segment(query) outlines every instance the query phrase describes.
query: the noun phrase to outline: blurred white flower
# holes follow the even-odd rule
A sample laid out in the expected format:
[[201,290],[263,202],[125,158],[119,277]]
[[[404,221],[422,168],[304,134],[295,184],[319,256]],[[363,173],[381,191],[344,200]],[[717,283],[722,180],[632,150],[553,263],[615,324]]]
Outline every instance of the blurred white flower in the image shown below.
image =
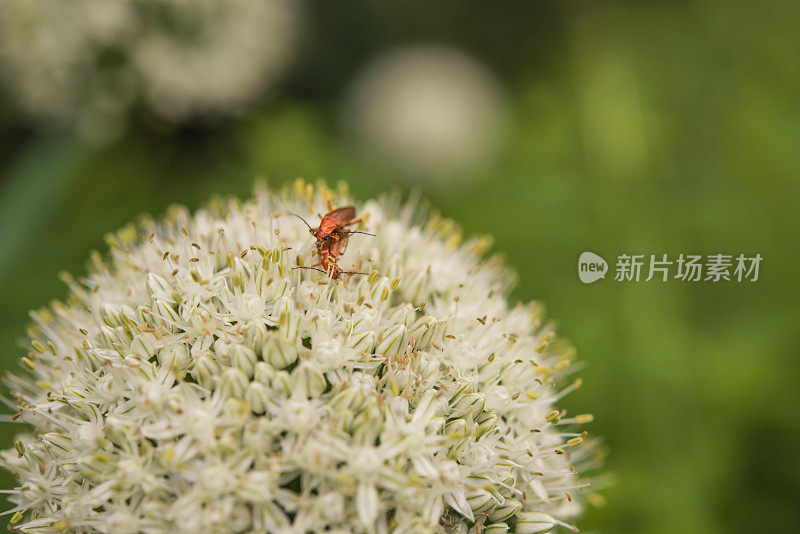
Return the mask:
[[297,0],[42,0],[4,0],[0,4],[0,72],[5,85],[15,93],[23,107],[40,119],[72,122],[83,136],[95,140],[111,137],[123,130],[129,107],[141,103],[165,121],[180,121],[194,115],[228,115],[246,105],[275,83],[290,61],[296,35]]
[[593,455],[577,425],[591,421],[588,415],[567,417],[553,405],[580,384],[566,379],[575,368],[572,349],[556,339],[535,305],[509,306],[506,296],[515,279],[499,261],[481,259],[488,240],[479,237],[460,244],[457,226],[434,215],[421,227],[414,207],[386,199],[367,202],[357,210],[375,236],[352,236],[340,264],[372,273],[332,280],[318,272],[291,268],[311,255],[314,245],[305,225],[289,213],[311,218],[330,200],[340,205],[352,202],[343,187],[336,193],[299,182],[279,195],[262,189],[248,202],[216,200],[195,215],[175,206],[162,221],[147,220],[109,236],[110,258],[92,255],[93,272],[79,282],[66,278],[72,292],[66,301],[33,313],[30,350],[22,360],[27,373],[7,376],[17,420],[30,427],[0,459],[19,482],[10,492],[12,524],[22,530],[120,533],[205,532],[544,532],[581,512],[582,473]]
[[464,178],[466,173],[489,162],[502,144],[507,114],[504,91],[493,75],[477,61],[455,48],[432,45],[416,45],[393,50],[374,59],[357,75],[346,95],[342,117],[346,129],[362,152],[382,159],[404,171],[410,178]]

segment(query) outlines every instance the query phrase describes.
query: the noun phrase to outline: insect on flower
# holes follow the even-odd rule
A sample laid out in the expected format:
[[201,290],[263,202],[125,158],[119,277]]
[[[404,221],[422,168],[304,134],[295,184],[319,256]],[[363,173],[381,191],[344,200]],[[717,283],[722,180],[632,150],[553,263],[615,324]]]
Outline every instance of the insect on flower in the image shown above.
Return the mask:
[[330,201],[328,201],[327,206],[328,212],[325,216],[319,215],[320,219],[320,223],[318,227],[314,228],[309,225],[303,218],[295,214],[294,215],[301,219],[309,228],[310,233],[316,238],[318,250],[327,241],[335,242],[347,237],[352,234],[357,233],[375,236],[367,232],[357,231],[346,228],[348,226],[352,226],[361,222],[361,219],[355,219],[355,208],[350,206],[334,209]]
[[[297,267],[301,268],[318,270],[327,274],[334,279],[338,278],[340,274],[367,274],[353,271],[344,271],[336,263],[338,257],[344,251],[348,237],[352,234],[363,234],[373,236],[375,235],[367,232],[351,230],[345,227],[358,224],[362,219],[355,219],[355,208],[351,206],[334,209],[329,200],[327,204],[328,212],[325,216],[320,215],[320,225],[316,228],[311,227],[303,218],[296,214],[309,228],[310,233],[316,238],[315,252],[320,256],[320,263],[310,267]],[[322,269],[315,268],[318,264]]]

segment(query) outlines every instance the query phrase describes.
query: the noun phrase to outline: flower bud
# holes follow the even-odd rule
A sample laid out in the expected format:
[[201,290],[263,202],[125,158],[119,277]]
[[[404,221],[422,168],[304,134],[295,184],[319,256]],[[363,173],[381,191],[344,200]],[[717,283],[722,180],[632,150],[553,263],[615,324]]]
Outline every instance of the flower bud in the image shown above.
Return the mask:
[[271,383],[273,390],[287,397],[291,395],[293,386],[292,376],[286,370],[279,370],[274,373]]
[[481,393],[467,393],[459,396],[452,404],[452,416],[458,417],[460,416],[469,415],[474,418],[483,412],[485,405],[485,395]]
[[370,352],[374,346],[376,334],[370,330],[366,332],[351,332],[347,340],[348,346],[360,353],[366,352]]
[[478,439],[491,430],[496,428],[498,418],[496,414],[497,413],[484,411],[477,416],[475,420],[477,427],[475,433],[476,440]]
[[497,501],[493,495],[484,489],[474,489],[468,492],[466,498],[468,503],[474,514],[479,514],[487,511],[494,507],[497,503]]
[[298,357],[298,351],[294,346],[279,335],[273,333],[266,341],[264,345],[262,354],[263,360],[267,362],[277,369],[285,369],[294,363]]
[[433,341],[436,330],[436,319],[430,315],[424,315],[418,319],[409,330],[410,335],[415,341],[415,347],[419,350],[427,350],[430,346],[431,341]]
[[166,301],[158,299],[154,299],[152,309],[152,313],[156,322],[163,321],[168,326],[176,325],[182,322],[182,320],[178,312]]
[[268,387],[259,382],[251,382],[247,387],[245,394],[245,398],[250,404],[252,411],[257,414],[262,414],[266,412],[268,407],[271,403]]
[[155,343],[151,335],[137,334],[132,338],[130,345],[130,349],[132,353],[148,361],[155,353]]
[[216,362],[206,354],[196,359],[195,365],[191,372],[192,377],[194,378],[201,387],[208,389],[212,387],[214,380],[220,373],[220,369]]
[[293,390],[298,390],[308,397],[317,397],[323,393],[327,386],[327,381],[323,373],[310,363],[306,362],[302,362],[292,373]]
[[172,286],[162,277],[154,273],[149,273],[147,279],[146,285],[151,298],[154,302],[157,299],[166,302],[174,302]]
[[77,461],[75,465],[78,470],[87,480],[94,481],[100,480],[107,473],[114,470],[116,466],[110,460],[108,455],[101,453],[97,453],[84,456]]
[[109,326],[115,327],[117,326],[121,326],[120,314],[121,312],[121,306],[115,304],[109,303],[103,303],[101,306],[101,315],[108,325],[109,321],[110,322]]
[[167,365],[175,369],[185,369],[189,362],[189,352],[184,344],[172,344],[159,350],[157,356],[159,364],[163,366]]
[[401,353],[405,352],[408,341],[408,331],[406,327],[400,324],[394,324],[382,332],[378,336],[379,340],[375,348],[375,352],[390,358],[396,356]]
[[517,515],[517,527],[516,532],[523,534],[535,534],[549,532],[557,526],[561,526],[577,532],[576,528],[560,521],[543,512],[522,512]]
[[490,520],[499,522],[503,522],[514,516],[522,508],[522,504],[517,500],[508,496],[504,502],[496,507],[489,515]]
[[249,383],[249,380],[246,374],[239,369],[234,367],[228,367],[222,373],[219,388],[228,395],[234,398],[243,398],[246,389]]
[[66,436],[57,432],[47,432],[42,435],[41,438],[43,442],[48,443],[53,446],[51,450],[55,455],[66,454],[73,449],[72,441]]
[[462,418],[456,418],[458,419],[453,419],[447,422],[444,427],[444,432],[448,439],[454,441],[459,441],[467,436],[467,422]]
[[262,361],[258,361],[254,367],[254,371],[253,376],[254,380],[261,383],[265,385],[270,385],[271,381],[275,375],[275,371],[273,367],[267,363]]
[[235,344],[231,350],[232,354],[231,361],[231,365],[241,370],[246,375],[249,377],[253,376],[255,364],[258,362],[258,358],[253,350],[243,345]]

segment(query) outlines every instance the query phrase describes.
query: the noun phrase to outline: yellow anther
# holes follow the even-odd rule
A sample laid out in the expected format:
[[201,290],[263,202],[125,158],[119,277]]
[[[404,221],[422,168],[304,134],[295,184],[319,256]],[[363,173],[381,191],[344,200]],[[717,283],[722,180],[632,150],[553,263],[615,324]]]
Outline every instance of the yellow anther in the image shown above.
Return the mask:
[[387,300],[388,296],[389,296],[389,292],[388,288],[384,288],[381,294],[380,300],[383,301]]
[[293,183],[293,189],[296,196],[302,196],[305,188],[305,183],[304,179],[300,178],[296,178],[294,182]]
[[393,279],[390,285],[390,288],[393,290],[397,287],[401,279],[401,277],[397,277]]
[[565,369],[569,366],[571,362],[567,360],[561,360],[554,366],[554,370],[557,372],[561,371]]
[[226,257],[226,261],[227,265],[230,269],[234,269],[235,261],[234,256],[233,254],[229,252]]
[[583,442],[583,438],[579,436],[580,437],[575,437],[568,440],[567,442],[567,446],[570,447],[574,447],[579,445]]
[[547,414],[545,418],[546,421],[552,424],[557,424],[560,420],[560,413],[558,410],[554,410]]
[[35,313],[41,321],[47,324],[51,324],[53,321],[53,316],[51,312],[46,308],[41,308]]
[[26,450],[25,445],[20,440],[16,440],[14,444],[15,449],[21,458],[24,454]]
[[475,241],[472,247],[473,253],[480,256],[490,249],[493,243],[493,239],[488,236],[479,236]]
[[30,370],[31,370],[35,369],[36,365],[32,360],[27,357],[21,357],[21,362],[24,366]]
[[539,398],[539,396],[531,391],[527,391],[529,392],[526,392],[526,397],[527,397],[532,400],[535,400]]
[[448,240],[447,238],[446,246],[451,249],[455,249],[460,243],[462,239],[461,231],[456,231],[449,236]]
[[45,350],[45,346],[40,342],[34,339],[31,343],[33,349],[37,352],[43,353]]
[[304,266],[304,262],[303,257],[301,253],[299,253],[296,255],[295,262],[298,267],[300,267]]
[[581,378],[577,378],[572,385],[573,390],[574,389],[577,389],[581,387],[583,382]]
[[574,417],[577,424],[584,424],[592,422],[594,420],[594,416],[591,414],[581,414]]
[[373,270],[368,277],[367,282],[371,285],[375,282],[379,274],[377,270]]
[[48,382],[44,381],[39,380],[41,381],[36,381],[35,384],[36,386],[42,389],[52,389],[52,385]]

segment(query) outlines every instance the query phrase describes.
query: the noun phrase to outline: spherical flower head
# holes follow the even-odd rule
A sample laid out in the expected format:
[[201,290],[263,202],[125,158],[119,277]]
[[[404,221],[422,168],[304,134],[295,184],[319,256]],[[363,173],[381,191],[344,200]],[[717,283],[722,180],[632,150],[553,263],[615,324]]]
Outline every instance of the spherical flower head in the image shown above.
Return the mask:
[[87,140],[100,142],[120,133],[131,110],[139,105],[163,121],[178,122],[197,116],[225,116],[236,112],[275,84],[284,71],[292,55],[297,32],[297,0],[45,0],[3,0],[0,4],[0,73],[4,82],[17,96],[22,107],[47,123],[55,121],[69,123]]
[[572,349],[555,338],[536,305],[509,305],[506,297],[515,279],[499,260],[482,258],[489,240],[477,237],[464,242],[456,225],[391,197],[355,205],[360,229],[375,235],[351,234],[336,262],[339,278],[307,268],[314,264],[315,240],[299,216],[313,222],[329,200],[336,206],[353,205],[345,189],[298,183],[278,194],[261,187],[249,202],[217,199],[196,213],[175,206],[163,220],[145,219],[108,237],[109,256],[92,255],[92,272],[79,281],[68,278],[70,297],[36,313],[23,373],[6,377],[15,419],[28,427],[0,460],[19,482],[10,493],[12,524],[23,530],[121,533],[154,532],[545,532],[580,513],[583,473],[593,456],[578,425],[592,419],[587,415],[568,417],[555,403],[580,384],[566,379],[575,368]]

